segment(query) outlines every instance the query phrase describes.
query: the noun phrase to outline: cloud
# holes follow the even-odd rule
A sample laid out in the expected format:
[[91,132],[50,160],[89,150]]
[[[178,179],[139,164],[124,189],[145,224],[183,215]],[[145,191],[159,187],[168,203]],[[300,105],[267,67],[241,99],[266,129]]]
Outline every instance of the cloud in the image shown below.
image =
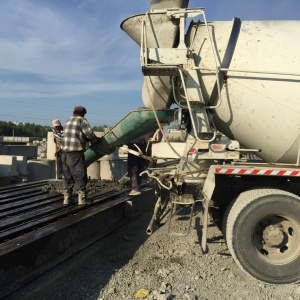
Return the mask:
[[[122,58],[125,54],[120,51],[120,47],[116,47],[121,39],[122,32],[117,24],[105,23],[107,20],[101,18],[101,13],[96,19],[95,12],[92,16],[86,12],[79,14],[83,11],[75,5],[72,7],[72,11],[60,11],[58,6],[54,8],[35,4],[44,2],[22,1],[9,1],[5,6],[1,1],[0,6],[2,12],[1,16],[6,26],[1,30],[0,39],[0,68],[4,70],[34,74],[38,74],[42,76],[54,76],[64,78],[74,78],[99,75],[99,72],[108,66],[113,69],[120,69],[118,63],[124,62],[130,67],[129,59],[135,59],[128,54],[126,60],[122,61]],[[10,35],[3,34],[8,28],[14,28],[14,31],[10,30]]]
[[73,1],[66,6],[64,1],[44,1],[16,0],[16,1],[0,1],[0,15],[3,25],[0,30],[0,81],[1,85],[0,98],[8,99],[29,98],[69,97],[97,93],[105,91],[127,91],[140,89],[142,77],[140,72],[139,59],[139,49],[126,35],[119,27],[119,17],[120,5],[116,6],[116,11],[107,9],[114,6],[107,1],[100,2],[92,0],[84,1]]
[[[113,98],[115,102],[108,100],[103,110],[112,111],[116,110],[116,102],[130,101],[130,105],[122,106],[123,110],[141,106],[140,92],[143,80],[139,60],[139,47],[120,28],[120,23],[129,16],[148,11],[150,4],[150,0],[31,0],[6,0],[0,2],[0,101],[9,101],[13,103],[17,100],[30,102],[32,99],[41,103],[48,103],[49,99],[56,102],[57,108],[64,99],[87,99],[91,96],[100,101]],[[247,2],[236,0],[204,0],[200,3],[205,7],[208,20],[231,20],[234,15],[243,19],[280,19],[299,18],[299,0],[276,0],[270,1],[252,0],[250,10]],[[27,113],[25,108],[22,113],[33,116],[41,113],[31,108]],[[199,7],[199,0],[190,0],[190,7]],[[14,115],[13,105],[5,107],[10,115]],[[45,108],[45,114],[49,113]]]

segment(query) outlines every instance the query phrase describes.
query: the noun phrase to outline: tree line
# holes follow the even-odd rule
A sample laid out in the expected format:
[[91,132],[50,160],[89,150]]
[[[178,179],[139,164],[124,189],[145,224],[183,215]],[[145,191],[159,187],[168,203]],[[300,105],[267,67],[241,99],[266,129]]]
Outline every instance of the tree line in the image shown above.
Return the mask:
[[[51,131],[51,127],[47,126],[39,125],[31,123],[26,123],[16,124],[10,121],[8,122],[4,121],[0,121],[0,136],[13,136],[28,137],[32,137],[47,138],[47,132]],[[102,125],[104,126],[94,126],[92,129],[95,131],[104,131],[104,127],[105,128],[109,127],[106,125]]]

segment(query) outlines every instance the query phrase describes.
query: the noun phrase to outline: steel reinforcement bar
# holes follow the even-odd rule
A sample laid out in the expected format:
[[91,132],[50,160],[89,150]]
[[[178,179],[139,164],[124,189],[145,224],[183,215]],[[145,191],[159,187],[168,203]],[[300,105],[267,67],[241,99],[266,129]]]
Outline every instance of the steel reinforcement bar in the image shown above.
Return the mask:
[[32,280],[82,248],[110,232],[149,208],[155,205],[154,188],[145,186],[142,190],[142,194],[135,197],[128,197],[128,188],[120,189],[112,187],[87,196],[91,203],[84,206],[78,206],[76,202],[68,206],[63,206],[63,198],[61,194],[50,194],[42,190],[48,183],[44,181],[0,189],[0,299],[6,296]]

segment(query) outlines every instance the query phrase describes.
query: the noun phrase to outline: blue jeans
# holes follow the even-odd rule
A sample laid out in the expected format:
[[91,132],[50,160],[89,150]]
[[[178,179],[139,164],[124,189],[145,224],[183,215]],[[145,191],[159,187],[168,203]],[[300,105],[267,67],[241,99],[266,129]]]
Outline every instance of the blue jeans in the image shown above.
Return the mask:
[[87,179],[87,167],[85,163],[84,153],[83,151],[65,152],[63,150],[62,154],[63,172],[64,179],[63,177],[63,185],[64,189],[73,189],[74,185],[75,185],[79,192],[80,191],[86,191]]

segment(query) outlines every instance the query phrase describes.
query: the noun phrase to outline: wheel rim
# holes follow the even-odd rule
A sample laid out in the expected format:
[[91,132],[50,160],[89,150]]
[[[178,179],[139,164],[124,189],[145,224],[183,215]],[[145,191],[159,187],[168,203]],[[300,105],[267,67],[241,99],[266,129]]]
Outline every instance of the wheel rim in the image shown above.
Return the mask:
[[253,246],[255,251],[260,258],[266,262],[275,265],[283,265],[289,263],[297,258],[300,252],[300,224],[289,216],[279,215],[268,215],[258,221],[253,228],[252,234]]

